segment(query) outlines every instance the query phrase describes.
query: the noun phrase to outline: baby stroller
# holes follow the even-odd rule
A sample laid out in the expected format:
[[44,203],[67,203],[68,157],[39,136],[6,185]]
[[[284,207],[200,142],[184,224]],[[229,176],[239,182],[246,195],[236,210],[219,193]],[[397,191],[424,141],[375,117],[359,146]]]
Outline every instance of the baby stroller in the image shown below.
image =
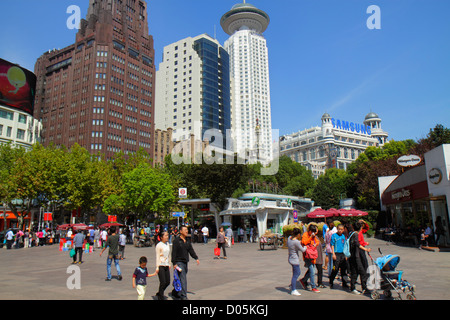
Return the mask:
[[[406,300],[416,300],[414,293],[415,289],[415,285],[410,284],[408,281],[402,279],[403,271],[396,269],[400,261],[400,257],[397,255],[388,255],[377,258],[375,262],[369,254],[373,264],[379,271],[380,279],[379,285],[375,285],[375,289],[371,293],[371,297],[374,301],[380,298],[379,290],[383,292],[384,297],[388,299],[392,297],[391,289],[396,292],[398,296],[393,298],[395,300],[402,300],[402,293],[406,293]],[[382,253],[379,248],[380,255]]]

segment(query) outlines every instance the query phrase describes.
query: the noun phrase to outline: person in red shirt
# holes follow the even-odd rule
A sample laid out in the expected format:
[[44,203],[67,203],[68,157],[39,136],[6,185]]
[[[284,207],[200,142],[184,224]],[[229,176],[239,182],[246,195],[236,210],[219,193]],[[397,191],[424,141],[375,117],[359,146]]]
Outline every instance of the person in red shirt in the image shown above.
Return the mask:
[[368,249],[369,243],[365,241],[364,237],[364,233],[366,233],[370,228],[366,221],[362,220],[357,221],[359,222],[361,226],[360,230],[355,230],[358,231],[358,238],[360,245],[360,251],[361,261],[364,268],[366,271],[368,268],[368,262],[366,254],[366,252],[371,252],[371,248],[369,248]]

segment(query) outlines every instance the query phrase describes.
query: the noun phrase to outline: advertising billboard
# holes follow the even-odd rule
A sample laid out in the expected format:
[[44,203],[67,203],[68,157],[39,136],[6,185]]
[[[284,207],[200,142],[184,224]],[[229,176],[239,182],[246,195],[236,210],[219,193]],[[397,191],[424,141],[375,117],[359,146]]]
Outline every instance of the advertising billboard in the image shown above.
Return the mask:
[[35,74],[26,69],[2,59],[0,59],[0,104],[10,107],[19,109],[33,116],[34,103],[36,84],[36,78]]

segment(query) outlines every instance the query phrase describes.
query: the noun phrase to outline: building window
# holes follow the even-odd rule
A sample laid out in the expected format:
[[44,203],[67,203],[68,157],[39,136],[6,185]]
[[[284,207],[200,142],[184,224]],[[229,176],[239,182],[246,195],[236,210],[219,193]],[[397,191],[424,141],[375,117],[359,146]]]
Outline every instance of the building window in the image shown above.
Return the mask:
[[25,138],[25,131],[20,129],[18,129],[17,132],[17,139],[24,140]]
[[19,114],[19,123],[27,124],[26,123],[27,118],[26,115]]

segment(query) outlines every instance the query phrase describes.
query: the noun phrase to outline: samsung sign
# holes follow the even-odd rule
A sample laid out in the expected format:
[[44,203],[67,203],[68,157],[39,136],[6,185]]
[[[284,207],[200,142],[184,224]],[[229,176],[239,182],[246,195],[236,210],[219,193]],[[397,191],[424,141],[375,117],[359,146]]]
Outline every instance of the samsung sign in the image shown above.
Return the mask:
[[338,129],[350,131],[352,132],[364,134],[371,135],[371,127],[366,125],[362,124],[355,123],[342,120],[336,120],[333,118],[331,119],[333,126],[333,128]]

